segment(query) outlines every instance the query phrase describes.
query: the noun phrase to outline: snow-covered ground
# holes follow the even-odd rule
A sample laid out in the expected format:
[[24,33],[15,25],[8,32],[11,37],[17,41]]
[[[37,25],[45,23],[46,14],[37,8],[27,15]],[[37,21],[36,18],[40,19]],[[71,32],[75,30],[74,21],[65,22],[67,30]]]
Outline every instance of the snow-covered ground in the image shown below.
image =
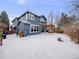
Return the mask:
[[[44,34],[33,35],[21,38],[17,37],[16,36],[15,34],[11,35],[8,36],[7,39],[6,38],[3,42],[3,46],[1,47],[0,48],[0,59],[79,59],[79,45],[75,44],[72,42],[71,42],[69,37],[63,34],[59,34],[53,33],[55,34],[42,33]],[[61,42],[57,41],[57,37],[58,38],[61,37],[63,41],[64,42]]]

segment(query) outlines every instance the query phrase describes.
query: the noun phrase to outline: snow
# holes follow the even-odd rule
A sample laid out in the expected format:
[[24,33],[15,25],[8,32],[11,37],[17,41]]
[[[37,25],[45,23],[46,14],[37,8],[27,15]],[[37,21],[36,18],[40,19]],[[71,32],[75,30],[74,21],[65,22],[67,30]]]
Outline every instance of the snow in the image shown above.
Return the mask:
[[[74,43],[70,41],[70,39],[67,35],[61,34],[57,34],[55,33],[51,34],[45,33],[41,33],[43,34],[31,35],[30,35],[26,37],[21,38],[16,36],[15,34],[11,35],[9,35],[6,37],[8,38],[3,41],[3,45],[4,46],[0,47],[0,59],[79,59],[79,45],[78,44],[74,44]],[[60,37],[62,37],[60,38],[64,41],[62,42],[57,41],[57,37],[58,39]]]

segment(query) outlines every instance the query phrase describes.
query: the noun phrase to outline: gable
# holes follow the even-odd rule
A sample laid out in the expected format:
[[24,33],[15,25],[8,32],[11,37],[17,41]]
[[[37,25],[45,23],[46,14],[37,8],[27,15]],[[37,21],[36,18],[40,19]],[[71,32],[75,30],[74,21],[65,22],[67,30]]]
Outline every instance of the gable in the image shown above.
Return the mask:
[[[20,20],[23,19],[23,20],[26,19],[30,18],[31,19],[33,20],[43,18],[45,22],[46,20],[47,19],[43,16],[39,16],[31,12],[28,11],[22,14],[22,15],[17,18],[17,22],[20,18]],[[28,15],[28,16],[25,15],[29,14]],[[24,18],[24,16],[25,16],[25,17]],[[16,18],[15,17],[15,19],[16,19]],[[13,21],[14,21],[14,20],[13,19]],[[28,18],[27,18],[27,17],[28,17]]]

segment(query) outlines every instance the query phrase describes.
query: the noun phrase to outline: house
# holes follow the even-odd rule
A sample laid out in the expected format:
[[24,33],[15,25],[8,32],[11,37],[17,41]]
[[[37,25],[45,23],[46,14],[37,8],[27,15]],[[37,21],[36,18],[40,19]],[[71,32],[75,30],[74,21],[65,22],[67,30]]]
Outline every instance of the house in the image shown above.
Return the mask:
[[43,16],[39,16],[31,12],[28,11],[22,14],[22,15],[17,18],[15,18],[12,22],[14,27],[16,27],[16,33],[20,35],[21,36],[26,36],[30,34],[37,34],[42,32],[46,32],[46,26],[45,28],[47,21],[45,17],[46,16],[41,15]]

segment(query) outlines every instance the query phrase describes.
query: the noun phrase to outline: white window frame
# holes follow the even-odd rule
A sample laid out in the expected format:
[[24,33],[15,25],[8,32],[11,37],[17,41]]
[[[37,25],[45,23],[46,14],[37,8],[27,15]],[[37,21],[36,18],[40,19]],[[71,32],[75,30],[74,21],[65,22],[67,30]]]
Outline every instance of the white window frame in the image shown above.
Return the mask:
[[28,12],[26,15],[26,20],[28,20]]
[[[39,32],[38,30],[37,32],[37,26],[39,30],[39,25],[31,25],[30,28],[30,33],[34,33]],[[34,31],[34,27],[36,27],[36,31]],[[33,26],[33,32],[31,30]]]

